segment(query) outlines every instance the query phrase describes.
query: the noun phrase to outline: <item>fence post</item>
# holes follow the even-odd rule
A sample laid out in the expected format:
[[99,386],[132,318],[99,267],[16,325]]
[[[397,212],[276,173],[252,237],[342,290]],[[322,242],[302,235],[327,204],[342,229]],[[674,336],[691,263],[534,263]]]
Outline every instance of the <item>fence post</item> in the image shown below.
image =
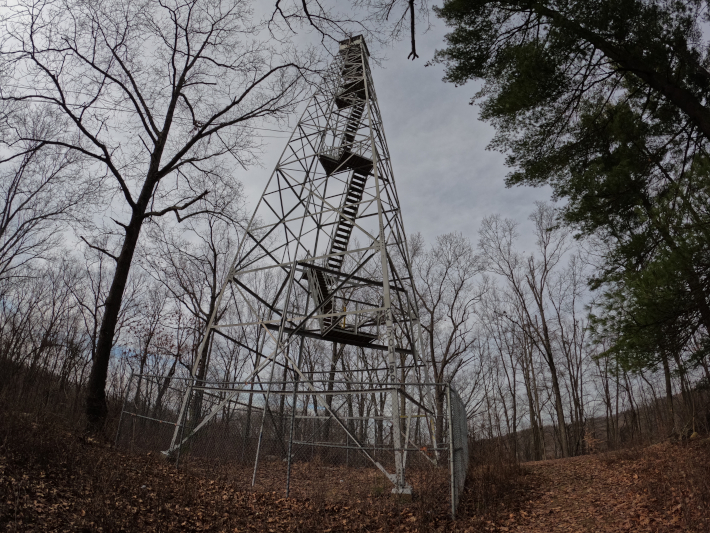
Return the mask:
[[127,386],[125,390],[122,408],[121,413],[119,420],[115,439],[114,448],[118,447],[118,444],[122,422],[126,406],[128,396],[130,392],[130,388],[134,374],[133,369],[129,378]]
[[191,379],[188,382],[187,404],[186,402],[185,407],[187,407],[183,410],[182,417],[177,420],[180,425],[179,444],[177,451],[175,466],[177,470],[179,467],[179,462],[183,445],[184,445],[183,440],[184,430],[186,423],[192,400],[192,396],[195,380]]
[[446,383],[447,407],[448,436],[449,444],[449,454],[451,506],[452,520],[455,520],[456,516],[456,483],[455,474],[454,453],[455,455],[453,428],[452,415],[452,404],[451,385]]

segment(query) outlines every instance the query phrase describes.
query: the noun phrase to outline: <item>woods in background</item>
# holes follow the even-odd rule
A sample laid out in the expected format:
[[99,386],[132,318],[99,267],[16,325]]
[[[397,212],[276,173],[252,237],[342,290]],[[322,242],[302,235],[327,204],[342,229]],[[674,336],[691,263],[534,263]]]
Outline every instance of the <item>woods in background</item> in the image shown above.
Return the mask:
[[[560,204],[558,222],[574,232],[591,254],[588,275],[593,303],[584,332],[600,351],[597,362],[611,363],[623,386],[631,390],[633,378],[661,371],[664,377],[660,390],[648,389],[654,399],[664,397],[670,417],[676,416],[673,397],[681,390],[688,409],[692,408],[689,391],[696,386],[707,387],[706,345],[710,326],[708,251],[708,164],[710,71],[707,50],[707,2],[674,2],[641,0],[576,2],[534,2],[471,0],[449,0],[436,12],[452,30],[436,59],[446,65],[446,80],[458,84],[481,79],[484,87],[472,98],[481,108],[481,117],[496,126],[492,147],[506,154],[509,167],[508,185],[549,185]],[[632,394],[628,394],[628,408],[635,406]],[[686,422],[676,421],[676,431]]]
[[[427,360],[434,382],[453,382],[467,403],[472,439],[498,439],[520,460],[563,457],[708,430],[710,295],[708,152],[710,79],[701,25],[707,16],[703,2],[503,2],[452,0],[436,11],[453,29],[437,59],[445,63],[449,82],[485,81],[475,100],[497,131],[492,146],[508,154],[510,185],[551,185],[557,204],[537,204],[526,223],[488,215],[470,235],[446,234],[427,244],[418,234],[409,237]],[[245,199],[235,172],[256,162],[259,127],[286,119],[317,77],[318,54],[271,47],[270,40],[280,23],[319,24],[297,4],[262,26],[244,3],[196,0],[177,4],[111,2],[95,6],[64,0],[14,4],[0,19],[0,193],[0,400],[8,405],[86,416],[92,431],[103,429],[109,408],[118,408],[130,373],[161,375],[161,391],[190,370],[229,263],[242,235]],[[263,338],[214,339],[203,345],[197,378],[234,382]],[[304,367],[348,379],[351,367],[379,368],[352,346],[328,355],[306,340]],[[372,395],[351,401],[348,413],[385,413],[385,396]],[[320,27],[324,37],[346,22],[324,12]],[[401,12],[391,36],[400,31],[415,3],[392,2]],[[241,323],[253,312],[236,302],[229,312]],[[375,21],[389,3],[365,2]],[[434,397],[440,411],[445,400],[443,387]],[[256,280],[275,292],[269,277]],[[520,243],[520,230],[535,240]]]
[[[549,204],[539,204],[523,227],[535,235],[535,246],[522,252],[518,240],[519,224],[495,215],[482,222],[477,247],[460,234],[447,234],[428,245],[417,234],[412,238],[414,272],[421,303],[420,313],[433,380],[454,383],[467,403],[471,438],[498,439],[522,461],[574,455],[663,439],[675,432],[707,429],[706,359],[682,354],[652,368],[628,366],[595,327],[593,295],[586,284],[590,263],[566,229],[555,223],[555,211]],[[86,385],[97,343],[104,301],[114,264],[98,251],[88,248],[80,255],[25,265],[0,282],[1,300],[2,396],[6,405],[20,399],[25,409],[39,409],[66,415],[80,413]],[[196,357],[206,320],[230,249],[240,238],[240,228],[205,215],[192,221],[201,238],[180,239],[163,228],[149,233],[129,281],[117,323],[117,334],[108,374],[107,395],[117,411],[131,373],[163,376],[160,386],[164,392],[174,379],[185,377]],[[240,381],[243,364],[254,356],[247,347],[257,345],[261,339],[238,339],[238,344],[215,338],[198,371],[201,380]],[[307,341],[303,364],[307,372],[328,371],[347,381],[351,368],[379,368],[384,362],[364,359],[360,349],[342,346],[336,355],[322,353],[315,342]],[[385,397],[353,396],[350,416],[386,412]],[[251,311],[241,305],[230,310],[243,318]],[[435,402],[441,410],[445,398],[438,394]],[[686,350],[698,347],[697,338]],[[271,287],[268,277],[259,281]],[[323,400],[314,394],[314,405]]]

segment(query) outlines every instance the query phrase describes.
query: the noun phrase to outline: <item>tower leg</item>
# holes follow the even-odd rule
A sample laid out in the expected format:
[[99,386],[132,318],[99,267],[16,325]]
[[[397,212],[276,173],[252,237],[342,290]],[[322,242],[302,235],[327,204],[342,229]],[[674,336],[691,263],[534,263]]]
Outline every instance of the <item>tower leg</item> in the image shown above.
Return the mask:
[[412,495],[412,487],[406,483],[405,476],[405,471],[403,443],[401,427],[401,418],[399,384],[397,381],[395,351],[395,342],[391,309],[388,310],[386,323],[388,340],[388,365],[389,381],[392,388],[390,393],[391,401],[391,410],[394,454],[395,460],[394,487],[391,492],[395,494]]

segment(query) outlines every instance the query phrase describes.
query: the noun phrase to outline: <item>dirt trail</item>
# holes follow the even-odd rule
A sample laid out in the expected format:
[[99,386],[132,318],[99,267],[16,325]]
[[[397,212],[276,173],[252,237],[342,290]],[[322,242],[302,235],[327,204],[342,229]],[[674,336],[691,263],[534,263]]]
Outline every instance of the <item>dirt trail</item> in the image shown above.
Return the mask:
[[[535,488],[521,507],[506,518],[488,524],[491,531],[550,532],[644,532],[687,531],[710,532],[710,520],[708,516],[710,471],[710,440],[686,446],[674,445],[667,443],[640,450],[524,464]],[[463,531],[476,531],[472,528]]]
[[523,510],[519,526],[524,530],[539,531],[624,531],[632,528],[638,531],[645,530],[643,526],[650,526],[654,518],[649,516],[652,505],[647,495],[638,492],[638,475],[605,463],[599,457],[580,457],[565,460],[549,461],[528,465],[530,471],[541,478],[543,484],[539,493],[527,513]]

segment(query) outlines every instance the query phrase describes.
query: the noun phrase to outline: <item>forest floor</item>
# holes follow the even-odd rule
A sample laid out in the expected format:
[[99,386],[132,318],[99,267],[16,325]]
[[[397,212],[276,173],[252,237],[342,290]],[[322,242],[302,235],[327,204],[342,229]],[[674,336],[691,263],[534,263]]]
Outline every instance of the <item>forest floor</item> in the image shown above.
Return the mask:
[[688,443],[675,443],[667,442],[643,448],[630,449],[611,453],[529,463],[523,465],[535,485],[524,503],[506,519],[500,519],[491,525],[493,531],[554,532],[650,532],[685,531],[710,532],[710,442],[707,438]]
[[[152,454],[131,454],[115,450],[108,444],[89,439],[56,424],[24,416],[0,414],[0,531],[118,531],[373,532],[622,532],[710,531],[710,438],[681,444],[665,443],[638,449],[513,466],[497,463],[472,465],[456,522],[449,519],[448,487],[443,476],[419,473],[419,489],[411,501],[393,500],[383,479],[372,470],[297,463],[295,473],[300,488],[292,498],[285,498],[282,490],[250,490],[234,480],[235,471],[209,475],[193,468],[177,469]],[[345,492],[339,488],[344,483],[359,490]]]

